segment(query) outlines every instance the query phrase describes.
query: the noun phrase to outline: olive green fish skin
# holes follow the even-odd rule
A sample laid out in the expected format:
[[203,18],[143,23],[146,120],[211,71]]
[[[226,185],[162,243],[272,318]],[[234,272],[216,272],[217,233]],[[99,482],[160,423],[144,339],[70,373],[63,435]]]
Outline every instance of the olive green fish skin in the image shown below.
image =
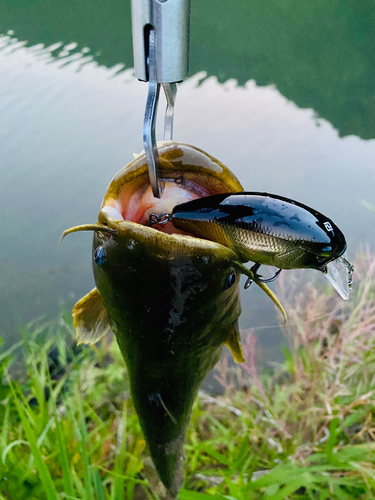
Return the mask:
[[346,249],[345,237],[336,225],[324,215],[302,204],[283,197],[262,193],[241,192],[241,193],[222,194],[210,196],[178,205],[173,209],[171,220],[174,226],[197,236],[219,242],[235,251],[244,262],[251,260],[260,264],[271,265],[284,269],[309,268],[324,270],[323,266],[343,254]]
[[110,321],[128,368],[133,399],[155,466],[162,481],[173,496],[177,495],[183,476],[183,443],[192,405],[198,389],[208,372],[218,360],[230,326],[240,316],[239,281],[239,272],[233,285],[227,289],[227,278],[233,271],[235,256],[231,250],[221,247],[187,249],[186,245],[167,235],[170,245],[159,244],[160,233],[151,229],[146,232],[146,236],[140,235],[135,224],[125,222],[118,225],[125,228],[113,236],[94,234],[93,250],[100,246],[105,250],[106,259],[100,266],[93,260],[95,281],[109,315]]

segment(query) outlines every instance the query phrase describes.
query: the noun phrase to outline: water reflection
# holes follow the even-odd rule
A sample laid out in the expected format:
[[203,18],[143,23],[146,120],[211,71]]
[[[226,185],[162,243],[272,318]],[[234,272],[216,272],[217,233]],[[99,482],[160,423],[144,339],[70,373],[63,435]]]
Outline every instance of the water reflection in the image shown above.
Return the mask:
[[[313,109],[317,116],[327,119],[338,131],[340,136],[355,135],[365,139],[375,138],[375,52],[372,47],[375,36],[375,4],[370,0],[343,2],[339,0],[304,2],[297,0],[251,0],[234,0],[230,2],[223,0],[191,1],[190,76],[202,71],[215,76],[222,82],[235,77],[241,86],[251,79],[261,86],[275,84],[280,93],[300,107]],[[110,68],[120,63],[128,68],[133,65],[132,56],[130,14],[130,1],[112,0],[80,0],[66,4],[57,0],[46,2],[31,2],[27,0],[1,0],[0,5],[0,34],[11,30],[18,39],[27,41],[27,46],[53,46],[52,57],[80,57],[72,55],[84,51],[101,65]],[[59,43],[73,54],[63,56]]]
[[[131,69],[119,64],[108,68],[98,63],[93,51],[79,45],[55,43],[47,47],[40,44],[30,46],[9,34],[0,38],[0,150],[1,154],[0,171],[0,328],[11,340],[16,330],[15,325],[43,313],[54,316],[60,303],[69,306],[93,286],[91,270],[91,235],[81,234],[65,240],[62,249],[57,243],[64,228],[95,220],[102,197],[112,176],[138,152],[143,149],[141,132],[147,86],[135,80]],[[373,241],[373,215],[361,203],[362,198],[373,203],[375,180],[373,164],[375,143],[354,137],[342,139],[327,121],[317,119],[314,111],[301,109],[281,95],[276,86],[258,87],[252,79],[241,86],[233,79],[220,84],[217,78],[202,72],[193,76],[180,86],[175,119],[175,138],[202,148],[228,165],[241,180],[246,190],[276,193],[297,200],[314,207],[334,220],[347,236],[350,260],[359,241]],[[242,327],[263,326],[273,310],[273,305],[254,289],[243,294]],[[271,342],[275,329],[271,328],[261,336]],[[162,115],[157,126],[161,138]],[[267,320],[268,325],[274,325],[275,321]]]

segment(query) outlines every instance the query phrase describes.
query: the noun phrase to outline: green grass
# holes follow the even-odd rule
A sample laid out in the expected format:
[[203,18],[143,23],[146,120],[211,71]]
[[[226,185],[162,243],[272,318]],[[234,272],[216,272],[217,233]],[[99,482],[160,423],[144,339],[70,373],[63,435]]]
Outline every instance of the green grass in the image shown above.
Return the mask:
[[[345,303],[329,288],[294,282],[286,272],[280,276],[278,294],[290,317],[284,332],[290,346],[285,351],[285,361],[261,373],[256,362],[258,351],[254,332],[248,331],[244,346],[246,364],[234,366],[225,356],[217,367],[217,377],[224,389],[224,395],[214,398],[201,393],[194,406],[186,440],[186,474],[184,487],[178,496],[182,500],[217,500],[222,499],[266,500],[375,499],[375,257],[364,254],[357,259],[353,297]],[[36,321],[26,327],[18,350],[23,352],[26,371],[18,375],[13,359],[15,348],[0,353],[0,500],[53,500],[57,499],[86,500],[134,500],[163,498],[163,490],[154,471],[130,396],[126,370],[116,342],[109,338],[96,348],[74,347],[73,331],[68,319],[47,325]]]

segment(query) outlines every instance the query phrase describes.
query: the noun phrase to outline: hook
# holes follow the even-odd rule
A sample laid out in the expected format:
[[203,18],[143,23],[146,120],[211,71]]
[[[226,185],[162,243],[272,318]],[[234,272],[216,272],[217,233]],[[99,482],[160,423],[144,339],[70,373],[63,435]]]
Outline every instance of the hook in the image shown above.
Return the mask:
[[[257,281],[261,283],[267,283],[272,282],[277,279],[277,278],[281,272],[282,268],[278,270],[273,277],[266,279],[261,278],[258,276],[256,274],[259,269],[261,265],[262,264],[257,263],[250,269],[253,273],[253,274],[257,276]],[[244,286],[244,289],[248,289],[254,280],[250,278],[248,278]]]

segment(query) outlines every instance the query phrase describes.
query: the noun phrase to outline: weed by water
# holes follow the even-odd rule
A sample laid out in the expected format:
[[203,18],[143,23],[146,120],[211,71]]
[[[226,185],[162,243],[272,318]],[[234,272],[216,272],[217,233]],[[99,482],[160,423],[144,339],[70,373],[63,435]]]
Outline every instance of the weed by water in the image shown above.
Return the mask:
[[[310,283],[303,287],[282,274],[278,294],[287,310],[289,320],[284,332],[290,346],[285,351],[285,361],[274,366],[271,373],[260,373],[256,363],[256,338],[251,330],[244,338],[245,364],[232,366],[224,356],[217,368],[217,377],[224,389],[224,395],[214,398],[201,392],[194,406],[186,441],[186,476],[184,488],[178,497],[182,500],[242,499],[246,500],[375,499],[375,426],[374,422],[375,376],[375,257],[365,253],[356,262],[356,280],[351,300],[345,303],[331,292]],[[124,500],[159,499],[164,495],[148,455],[146,445],[131,401],[126,370],[116,342],[109,339],[96,348],[74,348],[72,327],[62,319],[58,325],[32,324],[25,330],[20,348],[24,351],[26,372],[19,376],[9,376],[12,366],[12,351],[4,351],[0,356],[0,499],[27,500]]]

